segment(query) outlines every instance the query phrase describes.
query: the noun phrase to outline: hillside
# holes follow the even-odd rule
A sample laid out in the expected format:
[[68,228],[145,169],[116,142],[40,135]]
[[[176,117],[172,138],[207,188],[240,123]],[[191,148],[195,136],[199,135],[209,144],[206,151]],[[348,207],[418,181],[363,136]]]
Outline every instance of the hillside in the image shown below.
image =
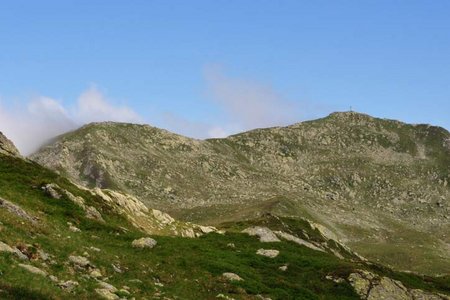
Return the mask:
[[[108,190],[89,190],[75,185],[51,171],[8,152],[0,155],[0,299],[373,299],[396,296],[389,299],[450,299],[450,277],[435,278],[395,272],[380,265],[375,265],[360,259],[355,253],[323,235],[317,227],[304,220],[266,215],[253,220],[224,224],[220,230],[177,221],[162,212],[152,214],[141,206],[139,201],[131,196]],[[158,225],[154,228],[144,226],[138,216]],[[189,227],[194,234],[189,237],[182,233]],[[171,230],[171,225],[176,225],[177,231]]]
[[290,126],[254,130],[223,139],[197,140],[188,138],[146,125],[111,123],[93,123],[58,138],[30,158],[87,187],[108,188],[133,195],[149,207],[163,210],[180,219],[210,225],[253,219],[268,213],[284,217],[303,218],[322,226],[328,236],[343,243],[369,259],[400,269],[430,274],[450,273],[450,184],[450,134],[445,129],[427,125],[411,125],[392,120],[379,119],[353,112],[332,113],[326,118],[300,123]]

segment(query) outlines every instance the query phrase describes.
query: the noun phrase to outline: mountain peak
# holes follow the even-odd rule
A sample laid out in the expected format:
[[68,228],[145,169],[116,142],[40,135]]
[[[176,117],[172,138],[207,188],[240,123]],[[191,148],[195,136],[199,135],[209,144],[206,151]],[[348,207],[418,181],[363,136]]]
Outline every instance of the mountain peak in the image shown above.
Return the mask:
[[337,111],[339,112],[334,112],[329,115],[328,118],[343,119],[375,119],[375,118],[367,114],[353,111],[341,111],[343,112]]

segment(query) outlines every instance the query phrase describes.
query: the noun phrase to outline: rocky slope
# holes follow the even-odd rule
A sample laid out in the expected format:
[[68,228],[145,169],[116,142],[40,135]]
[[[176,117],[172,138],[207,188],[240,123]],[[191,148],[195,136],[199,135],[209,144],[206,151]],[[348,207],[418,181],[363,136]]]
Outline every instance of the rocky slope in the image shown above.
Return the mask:
[[450,272],[450,177],[450,134],[444,129],[427,125],[409,125],[397,121],[380,119],[353,112],[333,113],[325,118],[284,127],[259,129],[222,139],[195,140],[145,125],[110,123],[94,123],[60,137],[30,158],[87,187],[106,188],[134,195],[149,208],[157,208],[183,220],[215,225],[225,222],[252,219],[268,212],[281,216],[300,217],[320,225],[328,236],[340,241],[370,259],[401,269],[433,274]]
[[450,277],[430,277],[398,272],[366,261],[345,246],[329,238],[326,228],[305,219],[280,217],[269,214],[248,221],[227,223],[218,231],[211,227],[204,227],[179,221],[160,211],[149,209],[133,196],[115,191],[96,188],[91,190],[74,184],[37,164],[19,157],[0,153],[0,299],[254,299],[431,299],[446,300],[450,291]]

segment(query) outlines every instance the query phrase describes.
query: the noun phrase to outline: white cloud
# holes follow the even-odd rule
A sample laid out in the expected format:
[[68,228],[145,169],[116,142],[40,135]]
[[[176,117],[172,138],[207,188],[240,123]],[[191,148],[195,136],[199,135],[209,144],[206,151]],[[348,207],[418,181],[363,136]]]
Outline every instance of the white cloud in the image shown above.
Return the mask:
[[113,105],[96,87],[91,87],[80,95],[75,106],[69,109],[63,106],[60,101],[46,97],[39,97],[30,101],[24,106],[14,107],[2,105],[5,101],[0,104],[0,129],[6,136],[12,140],[23,155],[28,155],[32,153],[49,140],[60,134],[73,130],[85,123],[103,121],[134,122],[141,122],[142,118],[136,113],[128,107]]
[[230,132],[229,132],[225,129],[221,127],[213,127],[209,129],[207,133],[208,135],[208,137],[215,138],[223,138],[228,136],[229,134],[230,136]]
[[[289,101],[276,92],[271,86],[240,78],[234,78],[227,76],[217,66],[210,66],[205,69],[204,75],[207,86],[206,91],[207,101],[220,110],[214,121],[210,122],[205,122],[193,121],[186,117],[172,113],[164,113],[160,123],[163,127],[175,132],[188,136],[198,138],[221,138],[250,129],[266,127],[287,125],[300,121],[304,116],[304,112],[311,109],[306,109],[305,103],[302,103],[302,110],[299,102],[293,102]],[[199,105],[200,109],[206,109],[204,105]]]
[[186,136],[202,139],[217,137],[225,137],[229,135],[232,131],[226,129],[219,126],[215,126],[204,122],[197,121],[193,121],[181,116],[171,113],[167,112],[162,115],[161,125],[166,129]]
[[78,100],[78,104],[75,110],[74,115],[77,120],[84,122],[103,121],[107,120],[111,121],[132,122],[141,122],[141,117],[131,109],[125,106],[114,106],[110,104],[102,93],[96,87],[92,87],[82,93]]
[[239,78],[232,78],[224,75],[222,71],[216,67],[208,67],[205,72],[205,78],[208,84],[208,91],[211,101],[220,106],[227,119],[233,124],[233,127],[245,130],[261,127],[266,127],[284,125],[299,121],[300,117],[300,109],[298,104],[289,101],[275,91],[271,86]]

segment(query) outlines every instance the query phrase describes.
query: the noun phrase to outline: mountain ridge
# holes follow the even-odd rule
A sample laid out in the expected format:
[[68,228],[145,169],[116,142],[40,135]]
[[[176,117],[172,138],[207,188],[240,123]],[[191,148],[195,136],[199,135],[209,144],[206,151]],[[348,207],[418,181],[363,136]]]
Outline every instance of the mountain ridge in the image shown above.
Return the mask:
[[[448,257],[450,241],[446,233],[449,229],[450,133],[443,128],[424,124],[412,125],[393,120],[380,119],[354,112],[339,112],[317,120],[305,121],[288,126],[257,129],[220,139],[195,140],[149,126],[110,122],[91,124],[61,137],[53,144],[45,147],[31,158],[86,186],[110,188],[132,194],[148,206],[166,211],[183,220],[211,225],[254,218],[268,212],[283,216],[304,217],[323,225],[340,239],[365,256],[400,268],[423,272],[450,272],[441,266]],[[431,264],[424,264],[422,258],[431,254]]]
[[[215,213],[221,229],[176,220],[166,213],[147,207],[136,197],[117,190],[82,187],[28,159],[0,151],[0,298],[5,299],[130,299],[150,297],[156,299],[303,299],[371,299],[440,300],[449,299],[449,276],[434,277],[395,271],[378,261],[369,261],[341,242],[327,224],[311,222],[311,216],[303,217],[296,210],[301,203],[286,193],[246,206],[225,203],[236,210],[227,223],[224,217],[226,211],[203,207],[208,214]],[[201,144],[146,128],[151,131],[155,148],[151,155],[162,158],[169,153],[169,159],[183,157],[193,151],[206,150]],[[239,153],[251,161],[250,153],[237,151],[236,145],[264,141],[263,150],[273,147],[269,139],[249,139],[254,133],[222,147],[221,141],[211,141],[215,151],[228,153],[228,159],[236,159]],[[136,130],[132,125],[121,125],[126,129],[119,136],[100,130],[95,125],[89,141],[113,138],[112,144],[124,151],[124,141],[134,141],[129,129]],[[98,162],[113,150],[93,147],[81,155],[91,155]],[[215,174],[210,169],[212,179],[230,180],[230,174]],[[270,178],[260,177],[265,183],[283,179],[272,172]],[[248,172],[240,175],[238,180],[248,184],[252,174]],[[257,151],[253,155],[253,167],[258,166]],[[0,139],[0,147],[12,144],[5,138],[5,145]],[[213,163],[218,157],[211,156],[207,162]],[[195,172],[194,165],[189,165],[189,171]],[[312,187],[316,188],[308,178],[304,178]],[[431,258],[418,257],[429,263]],[[66,154],[77,153],[67,148]],[[322,211],[310,211],[320,215]],[[103,126],[104,131],[112,126]],[[365,219],[354,214],[354,218]]]

